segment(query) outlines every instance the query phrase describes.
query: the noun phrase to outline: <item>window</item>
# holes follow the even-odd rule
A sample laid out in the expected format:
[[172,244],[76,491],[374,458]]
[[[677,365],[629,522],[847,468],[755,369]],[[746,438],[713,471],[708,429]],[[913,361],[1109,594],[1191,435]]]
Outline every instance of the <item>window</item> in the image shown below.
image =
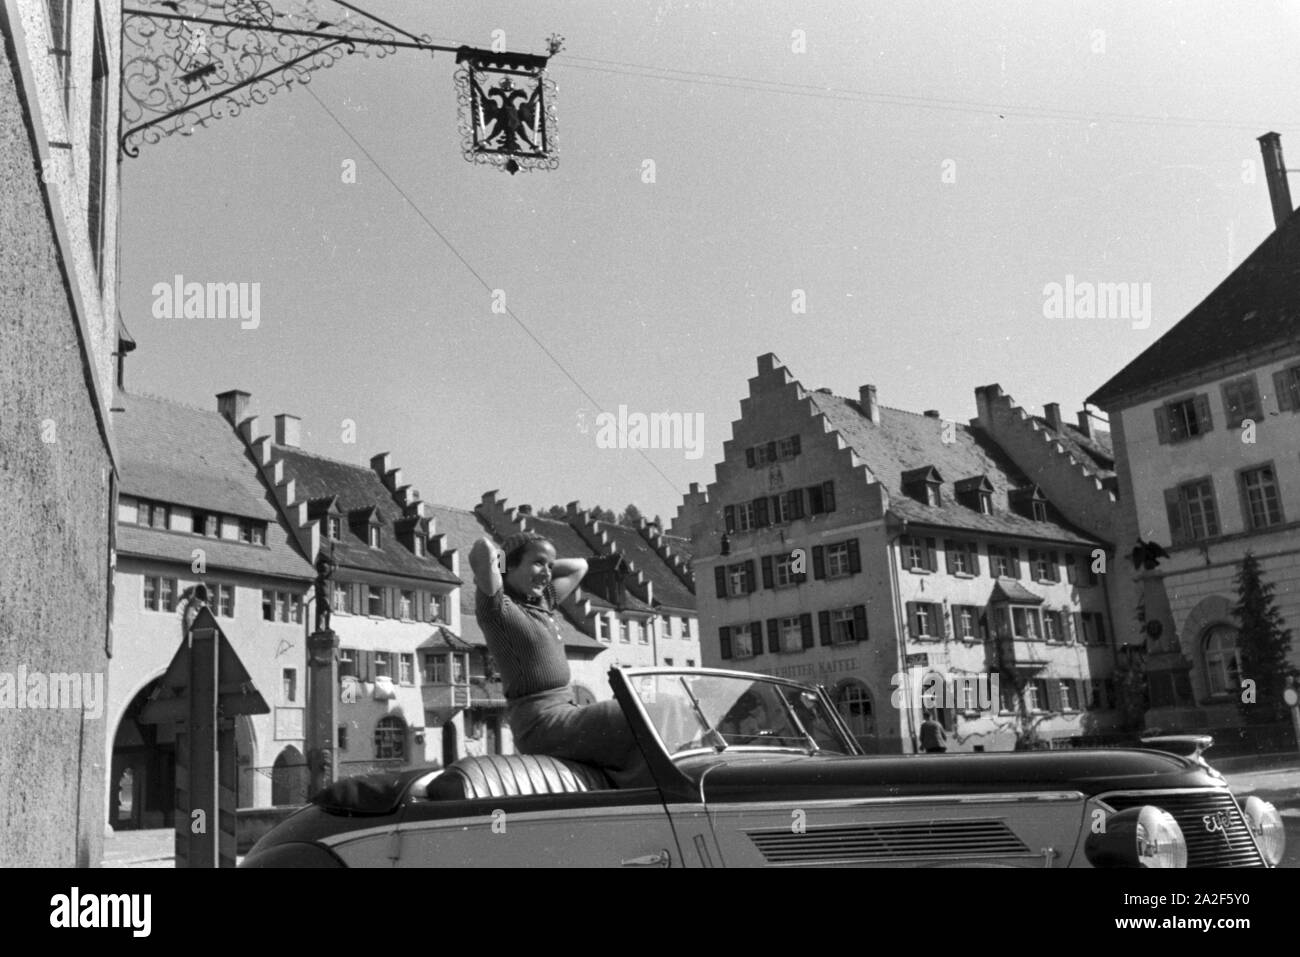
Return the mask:
[[752,625],[744,625],[731,628],[734,658],[746,658],[753,657],[755,653],[754,635]]
[[170,510],[169,506],[145,500],[139,500],[137,523],[142,526],[165,530],[170,527]]
[[1237,629],[1226,625],[1218,625],[1209,629],[1204,640],[1204,655],[1209,694],[1214,695],[1222,695],[1231,693],[1240,687],[1241,664],[1237,643]]
[[275,592],[270,590],[262,590],[262,616],[264,621],[276,621],[276,616],[274,603],[275,599]]
[[108,64],[99,9],[96,4],[94,28],[91,85],[89,155],[90,166],[87,203],[88,233],[97,273],[102,286],[104,275],[104,258],[106,242],[106,218],[105,211],[108,188],[110,163],[108,150],[113,128],[109,114]]
[[1261,406],[1255,379],[1253,375],[1223,383],[1222,391],[1227,429],[1237,429],[1246,418],[1258,423],[1262,417]]
[[433,596],[435,620],[446,622],[450,621],[450,596],[447,594],[438,594]]
[[692,659],[686,659],[686,667],[692,668],[695,667],[695,661]]
[[620,642],[625,643],[630,643],[630,625],[628,620],[619,618]]
[[375,678],[384,677],[391,677],[391,670],[389,654],[385,652],[381,652],[375,651],[372,657],[373,675]]
[[294,668],[286,668],[282,670],[282,690],[283,700],[288,703],[295,703],[297,692],[297,670]]
[[681,620],[682,625],[681,634],[682,638],[688,638],[692,637],[692,630],[691,619],[687,617],[683,617]]
[[235,613],[235,589],[233,584],[220,584],[216,586],[218,614],[223,617],[233,618]]
[[347,677],[356,677],[356,669],[357,653],[355,649],[342,647],[339,649],[338,666],[338,675],[340,679]]
[[332,585],[332,611],[350,613],[352,610],[350,606],[350,590],[347,585],[341,582],[335,581]]
[[1173,544],[1182,544],[1219,536],[1220,530],[1212,481],[1209,477],[1186,483],[1165,491],[1167,515]]
[[935,538],[920,538],[912,536],[903,536],[900,540],[900,557],[903,568],[912,571],[927,572],[937,570],[937,562],[935,554]]
[[611,639],[611,629],[608,615],[602,614],[598,616],[598,638],[603,641],[609,642]]
[[836,507],[833,481],[826,481],[820,485],[807,488],[808,498],[808,511],[810,515],[834,512]]
[[1058,683],[1061,707],[1062,711],[1080,711],[1080,696],[1077,679],[1061,679]]
[[1047,691],[1047,681],[1043,679],[1032,679],[1026,683],[1025,690],[1026,704],[1030,712],[1045,712],[1049,710],[1049,701]]
[[143,577],[143,602],[144,608],[155,611],[159,610],[158,596],[159,590],[159,581],[157,577],[149,576]]
[[266,523],[249,519],[240,518],[239,523],[239,539],[242,543],[257,545],[265,545]]
[[291,620],[296,623],[302,623],[303,619],[303,603],[302,596],[297,594],[290,594],[288,597],[288,609]]
[[795,583],[798,577],[792,572],[794,558],[791,553],[784,553],[776,556],[772,559],[774,568],[774,587],[784,587]]
[[1042,615],[1043,633],[1045,640],[1053,642],[1062,642],[1066,639],[1062,614],[1058,611],[1044,611]]
[[423,536],[415,534],[412,541],[414,555],[418,557],[425,557],[425,542]]
[[934,603],[920,602],[909,602],[909,621],[911,625],[911,638],[935,638],[942,637],[944,633],[944,615],[942,606]]
[[982,514],[992,514],[993,510],[992,499],[992,491],[982,490],[978,492],[978,511]]
[[867,637],[865,631],[865,610],[863,605],[852,608],[834,609],[829,614],[829,619],[833,644],[845,644],[863,640]]
[[1044,581],[1059,582],[1060,576],[1057,552],[1053,551],[1038,550],[1030,549],[1028,559],[1033,572],[1033,576],[1036,581]]
[[410,590],[401,590],[399,598],[399,619],[408,620],[412,618],[412,608],[414,604],[414,592]]
[[367,598],[367,614],[376,617],[382,617],[384,613],[383,608],[383,593],[381,587],[372,585],[368,587]]
[[838,711],[851,733],[857,738],[873,735],[875,731],[872,703],[869,691],[861,681],[850,680],[843,683],[835,692],[835,703]]
[[374,734],[375,758],[380,759],[405,759],[405,750],[406,727],[402,719],[389,714],[378,721]]
[[674,663],[672,657],[664,657],[663,662],[666,667],[672,667]]
[[398,679],[400,684],[407,685],[414,685],[414,656],[410,653],[402,653],[398,655],[399,670]]
[[733,507],[734,517],[734,531],[746,531],[754,528],[754,506],[753,502],[744,502]]
[[1039,610],[1033,607],[1021,606],[1011,606],[1013,633],[1014,637],[1031,640],[1039,640],[1042,636],[1042,628]]
[[1212,430],[1212,423],[1208,399],[1207,395],[1202,394],[1167,403],[1155,410],[1158,441],[1162,444],[1178,443],[1204,434]]
[[218,538],[220,534],[220,516],[210,512],[195,510],[192,515],[192,532],[197,535],[214,538]]
[[1045,522],[1048,520],[1047,507],[1045,502],[1035,500],[1031,503],[1032,507],[1032,514],[1033,520],[1040,522]]
[[348,748],[348,725],[338,725],[337,732],[338,749],[345,752]]
[[771,497],[771,520],[773,524],[785,524],[804,517],[803,504],[803,490],[794,490]]
[[944,545],[948,573],[953,575],[968,576],[977,576],[979,572],[978,546],[974,543],[960,542],[952,540],[945,540]]
[[368,528],[368,545],[373,548],[381,548],[381,543],[380,528],[376,525],[370,525]]
[[954,620],[958,638],[969,640],[977,640],[979,633],[978,629],[979,623],[979,609],[973,606],[962,605],[954,607]]
[[177,580],[172,578],[159,578],[159,598],[160,610],[170,612],[175,610],[179,591]]
[[468,683],[468,654],[453,654],[451,657],[451,674],[453,683],[463,685]]
[[800,435],[794,435],[778,441],[778,458],[784,460],[793,458],[800,454]]
[[289,618],[287,593],[276,591],[273,597],[273,615],[271,620],[275,621],[288,622]]
[[1279,493],[1274,470],[1271,464],[1242,471],[1239,475],[1246,525],[1249,530],[1256,530],[1283,523],[1283,518]]
[[780,651],[785,652],[801,652],[803,648],[803,632],[801,620],[798,616],[781,618],[779,622],[780,638]]
[[665,614],[661,616],[661,633],[664,638],[672,637],[672,616]]
[[446,684],[448,675],[447,664],[447,659],[445,655],[427,653],[424,657],[424,682],[430,684]]
[[754,582],[753,561],[727,566],[728,584],[728,594],[733,597],[747,595],[754,591]]
[[1273,374],[1273,381],[1279,411],[1300,411],[1300,366],[1293,366]]
[[327,536],[330,540],[339,541],[341,538],[341,522],[339,517],[331,516],[327,520]]
[[851,573],[849,563],[849,542],[843,542],[832,545],[826,546],[825,554],[826,558],[826,577],[831,578],[845,577]]
[[648,644],[650,636],[651,626],[651,622],[648,620],[641,620],[638,624],[638,634],[639,642],[643,644]]
[[1096,645],[1105,645],[1105,630],[1103,614],[1095,612],[1084,612],[1079,616],[1083,629],[1083,640],[1085,644]]
[[990,573],[993,577],[1002,577],[1019,578],[1020,571],[1018,549],[1003,546],[989,545]]

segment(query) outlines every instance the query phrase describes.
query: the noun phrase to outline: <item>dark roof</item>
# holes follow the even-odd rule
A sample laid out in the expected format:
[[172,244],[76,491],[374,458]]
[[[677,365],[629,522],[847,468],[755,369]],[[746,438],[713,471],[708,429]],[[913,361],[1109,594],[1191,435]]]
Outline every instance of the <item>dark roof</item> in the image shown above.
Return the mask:
[[[1008,493],[1033,484],[982,430],[928,416],[884,407],[879,408],[880,425],[863,413],[857,401],[822,392],[808,392],[814,407],[824,413],[829,424],[844,438],[872,474],[890,493],[890,509],[900,517],[914,523],[1012,536],[1092,544],[1096,542],[1049,513],[1049,521],[1039,522],[1007,510]],[[924,465],[933,466],[944,478],[940,506],[927,506],[902,492],[902,474]],[[985,475],[994,489],[993,514],[986,515],[956,500],[955,482],[978,475]],[[943,442],[943,432],[949,424],[953,429],[953,442]]]
[[991,596],[991,601],[1008,601],[1019,603],[1041,604],[1045,601],[1041,596],[1035,595],[1022,585],[1018,580],[1004,577],[998,577]]
[[117,401],[122,411],[114,413],[113,426],[121,458],[121,494],[273,522],[277,521],[277,512],[259,475],[257,466],[231,425],[219,413],[200,410],[164,399],[122,392]]
[[116,546],[118,553],[124,556],[135,556],[192,566],[195,548],[203,549],[208,576],[215,576],[224,571],[238,571],[304,580],[314,579],[315,571],[290,540],[287,530],[273,521],[268,526],[265,547],[127,524],[118,524]]
[[295,481],[295,493],[298,499],[310,501],[336,496],[339,510],[345,514],[373,509],[381,527],[380,548],[372,548],[345,520],[340,522],[341,540],[334,544],[334,559],[340,566],[459,585],[460,580],[432,556],[418,557],[396,537],[395,524],[404,517],[404,512],[375,472],[370,468],[337,461],[309,453],[297,448],[272,444],[273,457],[284,461],[284,477]]
[[566,521],[531,515],[520,516],[524,521],[526,530],[544,535],[553,542],[558,557],[572,557],[589,558],[598,554]]
[[658,603],[675,609],[692,610],[696,608],[696,597],[681,581],[672,569],[636,528],[602,521],[599,526],[600,530],[608,533],[611,541],[617,545],[620,554],[625,558],[653,584],[653,599]]
[[[425,503],[425,507],[433,518],[435,534],[444,534],[443,548],[459,550],[464,583],[460,589],[461,638],[474,644],[487,644],[476,621],[475,606],[475,587],[472,575],[468,568],[469,551],[476,540],[486,535],[501,544],[476,513],[448,506]],[[608,647],[579,630],[570,622],[566,614],[562,613],[556,619],[566,648],[598,651]],[[577,557],[586,557],[590,553],[590,549]],[[557,551],[562,547],[556,541]]]
[[1075,427],[1063,422],[1061,430],[1053,430],[1045,418],[1035,416],[1035,421],[1057,439],[1079,462],[1089,473],[1099,478],[1106,478],[1114,475],[1114,457],[1109,431],[1095,430],[1091,438]]
[[1191,372],[1281,344],[1300,343],[1300,215],[1293,214],[1181,320],[1096,391],[1087,401],[1105,408],[1126,395]]
[[667,534],[661,534],[661,538],[664,544],[668,546],[674,554],[680,556],[689,566],[693,558],[692,543],[689,539]]

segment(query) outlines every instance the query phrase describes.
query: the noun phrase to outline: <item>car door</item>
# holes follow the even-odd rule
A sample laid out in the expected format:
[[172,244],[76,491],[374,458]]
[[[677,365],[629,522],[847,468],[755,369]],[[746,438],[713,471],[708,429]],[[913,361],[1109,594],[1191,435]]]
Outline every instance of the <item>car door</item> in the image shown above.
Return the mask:
[[683,864],[678,844],[658,790],[647,788],[555,795],[413,802],[406,807],[397,828],[397,855],[394,864],[399,867],[671,867]]

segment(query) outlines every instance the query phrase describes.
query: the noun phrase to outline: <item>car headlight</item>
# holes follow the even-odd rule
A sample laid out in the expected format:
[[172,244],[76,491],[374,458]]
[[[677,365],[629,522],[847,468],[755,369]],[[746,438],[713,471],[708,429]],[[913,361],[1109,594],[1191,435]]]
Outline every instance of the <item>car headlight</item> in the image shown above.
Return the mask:
[[1283,858],[1286,841],[1283,822],[1280,814],[1272,804],[1252,795],[1246,798],[1244,813],[1249,827],[1267,863],[1271,866],[1276,866]]
[[1090,834],[1085,845],[1085,855],[1094,867],[1186,868],[1187,864],[1187,852],[1185,840],[1180,827],[1171,814],[1151,804],[1124,810],[1105,818],[1103,830]]

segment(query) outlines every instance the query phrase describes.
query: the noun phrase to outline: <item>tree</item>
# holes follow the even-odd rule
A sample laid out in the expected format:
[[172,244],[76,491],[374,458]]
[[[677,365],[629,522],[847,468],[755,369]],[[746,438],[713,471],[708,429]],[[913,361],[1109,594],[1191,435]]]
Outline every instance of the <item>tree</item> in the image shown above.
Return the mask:
[[617,520],[619,524],[632,527],[636,526],[642,517],[640,510],[633,504],[629,503]]
[[541,513],[543,517],[555,519],[564,519],[567,514],[566,510],[563,506],[555,505],[550,506]]
[[1248,724],[1264,724],[1285,721],[1289,713],[1282,696],[1289,681],[1297,676],[1297,670],[1288,663],[1291,635],[1274,603],[1274,585],[1264,580],[1258,560],[1249,550],[1243,558],[1235,580],[1238,598],[1233,612],[1239,624],[1237,647],[1243,688],[1237,705],[1242,717]]

